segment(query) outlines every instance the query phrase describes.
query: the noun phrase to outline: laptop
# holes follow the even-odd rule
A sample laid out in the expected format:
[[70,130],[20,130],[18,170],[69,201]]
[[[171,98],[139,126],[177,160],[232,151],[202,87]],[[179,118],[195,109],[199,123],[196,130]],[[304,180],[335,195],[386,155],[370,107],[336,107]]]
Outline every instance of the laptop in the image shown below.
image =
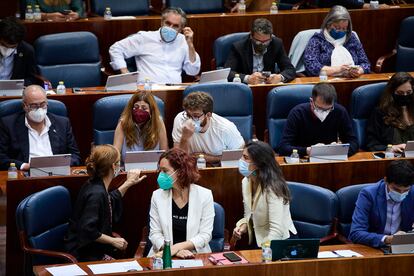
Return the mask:
[[128,171],[133,169],[148,170],[157,170],[158,168],[158,163],[160,155],[164,152],[166,151],[162,150],[153,150],[151,151],[130,151],[126,152],[125,159],[124,164],[125,162],[125,170]]
[[393,237],[391,245],[391,250],[392,254],[399,254],[414,253],[414,233],[404,233],[406,234],[393,235]]
[[199,84],[208,83],[227,83],[228,81],[228,79],[227,79],[230,72],[230,68],[223,68],[225,69],[214,70],[212,71],[202,72],[200,78]]
[[0,96],[22,96],[23,91],[24,87],[24,81],[23,79],[20,79],[16,80],[0,80]]
[[348,159],[348,153],[350,145],[351,144],[331,144],[327,145],[323,145],[311,146],[310,155],[309,153],[310,160],[308,161],[313,162],[327,162],[344,161]]
[[414,156],[414,141],[408,141],[407,140],[406,145],[404,152],[404,156],[408,158],[413,158]]
[[272,261],[283,259],[281,260],[309,259],[314,258],[316,259],[318,256],[320,240],[318,239],[311,238],[307,239],[298,239],[276,240],[272,240],[270,246],[272,250]]
[[105,90],[108,91],[121,91],[125,90],[130,91],[136,91],[137,89],[138,74],[139,74],[137,70],[136,72],[132,72],[124,74],[116,75],[109,76],[106,83]]
[[243,149],[239,149],[235,150],[223,150],[222,155],[221,162],[221,166],[224,167],[238,167],[239,159],[242,157]]
[[29,163],[30,161],[30,177],[45,176],[66,176],[71,174],[70,166],[71,162],[71,154],[57,154],[59,155],[43,156],[31,157]]

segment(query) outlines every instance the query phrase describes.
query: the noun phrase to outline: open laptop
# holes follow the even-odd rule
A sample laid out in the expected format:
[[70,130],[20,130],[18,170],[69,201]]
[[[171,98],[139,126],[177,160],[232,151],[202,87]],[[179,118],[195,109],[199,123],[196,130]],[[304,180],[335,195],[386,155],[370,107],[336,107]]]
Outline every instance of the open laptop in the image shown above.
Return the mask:
[[30,177],[41,176],[63,176],[70,175],[71,154],[57,154],[59,155],[44,156],[30,157]]
[[138,74],[139,74],[137,70],[136,72],[132,72],[124,74],[116,75],[109,76],[106,83],[105,90],[108,91],[121,91],[125,90],[130,91],[136,91],[137,89]]
[[313,162],[327,162],[344,161],[348,159],[348,153],[350,145],[351,144],[331,144],[327,145],[319,145],[311,146],[310,155],[309,153],[310,160],[308,161]]
[[22,79],[19,79],[15,80],[0,80],[0,96],[22,96],[23,91],[24,87],[24,80]]
[[242,157],[243,149],[238,149],[236,150],[223,150],[222,155],[221,162],[221,166],[224,167],[238,167],[238,163],[240,158]]
[[223,68],[225,69],[214,70],[212,71],[202,72],[200,78],[199,84],[208,83],[224,83],[228,82],[228,79],[227,79],[230,72],[230,68]]
[[391,253],[393,254],[397,254],[414,253],[414,233],[404,233],[406,234],[393,235],[393,237],[391,245]]
[[317,258],[318,256],[320,240],[318,239],[310,238],[308,239],[298,239],[276,240],[272,240],[270,246],[272,250],[272,261],[283,259],[284,260],[307,259],[313,258]]
[[132,169],[151,170],[157,170],[158,163],[160,155],[165,151],[163,150],[154,150],[152,151],[130,151],[126,152],[125,159],[124,164],[125,162],[125,170],[128,171]]
[[404,152],[404,156],[408,158],[413,158],[414,156],[414,141],[408,141],[407,140],[406,145]]

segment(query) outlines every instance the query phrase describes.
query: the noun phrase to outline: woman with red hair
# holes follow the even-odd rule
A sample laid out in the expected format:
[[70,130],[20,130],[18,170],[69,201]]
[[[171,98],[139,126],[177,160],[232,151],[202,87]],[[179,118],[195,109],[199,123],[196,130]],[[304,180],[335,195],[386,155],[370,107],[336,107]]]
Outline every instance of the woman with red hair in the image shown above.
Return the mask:
[[211,252],[209,245],[209,241],[211,240],[214,220],[214,206],[213,197],[211,191],[194,183],[199,179],[199,175],[195,159],[179,148],[174,148],[167,151],[160,156],[159,163],[159,174],[157,181],[160,188],[153,193],[151,201],[150,218],[150,233],[149,237],[152,243],[152,247],[148,256],[156,254],[161,256],[165,240],[171,240],[171,255],[181,258],[192,258],[194,252],[201,253],[206,253]]

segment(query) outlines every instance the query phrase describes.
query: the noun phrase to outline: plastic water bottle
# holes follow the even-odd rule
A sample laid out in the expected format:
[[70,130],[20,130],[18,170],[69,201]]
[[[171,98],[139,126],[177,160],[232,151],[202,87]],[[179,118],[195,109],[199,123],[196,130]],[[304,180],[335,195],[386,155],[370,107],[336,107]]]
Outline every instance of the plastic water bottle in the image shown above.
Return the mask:
[[244,0],[240,0],[238,9],[238,13],[243,14],[246,12],[246,5]]
[[385,158],[394,158],[394,154],[392,150],[392,145],[390,144],[388,144],[385,152]]
[[299,155],[297,149],[293,149],[292,154],[290,156],[290,163],[294,163],[295,164],[300,163]]
[[104,20],[111,20],[112,18],[112,14],[111,9],[110,7],[106,7],[104,14]]
[[27,5],[25,16],[25,19],[29,21],[33,21],[34,20],[34,16],[32,7],[31,5]]
[[170,244],[171,244],[170,240],[165,240],[164,242],[163,255],[162,257],[163,261],[163,269],[171,269],[172,267],[171,249]]
[[40,7],[39,5],[35,5],[34,14],[33,12],[34,21],[41,21],[41,12]]
[[199,169],[206,168],[206,161],[203,154],[200,154],[197,159],[197,168]]
[[270,14],[277,14],[278,12],[278,7],[276,2],[272,2],[272,4],[270,8]]
[[324,82],[328,81],[328,78],[326,70],[323,70],[323,68],[320,72],[319,76],[320,82]]
[[379,1],[370,1],[370,8],[373,9],[379,9]]
[[146,77],[145,79],[144,86],[144,90],[147,91],[151,91],[152,89],[152,85],[150,79],[151,78]]
[[17,179],[18,177],[17,169],[15,163],[10,163],[10,167],[8,169],[8,179]]
[[60,94],[65,94],[66,92],[66,88],[63,81],[59,81],[59,83],[56,89],[56,93],[62,95]]
[[235,74],[235,78],[234,76],[233,81],[235,83],[241,83],[241,79],[239,74]]
[[272,250],[270,246],[270,241],[266,241],[261,244],[262,250],[262,262],[267,263],[272,261]]

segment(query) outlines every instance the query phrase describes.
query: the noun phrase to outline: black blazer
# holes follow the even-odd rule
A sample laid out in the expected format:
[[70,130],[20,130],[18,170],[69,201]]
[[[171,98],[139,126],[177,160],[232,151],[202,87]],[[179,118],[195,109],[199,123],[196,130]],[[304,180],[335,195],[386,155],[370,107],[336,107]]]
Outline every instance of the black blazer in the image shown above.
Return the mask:
[[385,124],[384,119],[385,113],[381,111],[382,110],[378,107],[372,112],[371,116],[367,122],[366,127],[366,146],[369,151],[381,151],[385,150],[388,144],[393,144],[394,130],[396,129],[392,126]]
[[[231,71],[227,80],[232,81],[236,73],[240,74],[240,77],[243,82],[244,77],[253,73],[253,54],[252,43],[249,34],[243,39],[233,44],[225,64],[225,68],[231,68]],[[295,79],[296,73],[295,69],[287,55],[284,49],[283,44],[281,39],[276,37],[272,37],[272,40],[267,49],[267,51],[264,55],[263,59],[264,67],[264,71],[270,71],[274,73],[282,74],[285,79],[285,83]],[[280,71],[275,71],[275,64],[277,64]]]
[[23,41],[17,45],[17,52],[14,56],[13,70],[12,74],[11,79],[24,79],[25,87],[32,84],[36,84],[43,85],[40,79],[37,78],[38,75],[38,71],[35,60],[35,56],[33,47],[29,44]]
[[[0,118],[0,170],[7,170],[11,162],[12,163],[16,163],[18,170],[23,163],[28,163],[29,159],[29,146],[28,129],[25,125],[25,112],[21,112]],[[51,125],[48,133],[53,154],[71,154],[71,166],[75,166],[80,165],[80,154],[75,140],[73,135],[71,126],[68,118],[48,113],[47,115],[51,121]]]

